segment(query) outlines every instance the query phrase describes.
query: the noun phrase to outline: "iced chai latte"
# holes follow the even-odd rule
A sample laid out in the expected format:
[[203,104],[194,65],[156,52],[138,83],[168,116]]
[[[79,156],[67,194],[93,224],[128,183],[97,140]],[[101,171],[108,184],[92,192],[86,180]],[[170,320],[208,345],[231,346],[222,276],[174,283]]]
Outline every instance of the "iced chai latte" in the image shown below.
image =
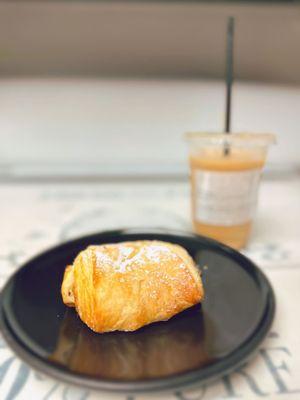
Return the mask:
[[211,237],[238,249],[244,247],[247,242],[250,233],[252,221],[255,212],[261,172],[265,162],[268,147],[275,139],[274,135],[268,134],[245,134],[199,133],[191,133],[187,134],[190,144],[190,156],[192,207],[192,216],[194,228],[196,233]]

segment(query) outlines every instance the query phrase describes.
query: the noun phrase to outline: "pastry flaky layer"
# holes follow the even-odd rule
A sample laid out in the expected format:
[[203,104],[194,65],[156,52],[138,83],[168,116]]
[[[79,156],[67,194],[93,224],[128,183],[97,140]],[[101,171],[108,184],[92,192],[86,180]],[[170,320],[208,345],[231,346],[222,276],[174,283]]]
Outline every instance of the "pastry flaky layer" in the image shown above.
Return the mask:
[[63,301],[67,306],[75,307],[80,318],[95,332],[124,331],[133,331],[152,322],[167,320],[176,314],[198,303],[203,299],[204,293],[200,274],[193,260],[181,246],[161,241],[150,241],[146,240],[91,246],[79,253],[72,265],[66,267],[61,289]]

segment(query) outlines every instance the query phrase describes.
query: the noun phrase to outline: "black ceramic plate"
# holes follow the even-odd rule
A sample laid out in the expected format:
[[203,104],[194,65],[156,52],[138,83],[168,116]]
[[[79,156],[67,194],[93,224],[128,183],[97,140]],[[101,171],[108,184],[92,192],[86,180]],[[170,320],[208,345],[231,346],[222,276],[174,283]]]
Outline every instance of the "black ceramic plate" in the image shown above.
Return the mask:
[[[173,389],[201,383],[217,378],[235,368],[249,357],[268,333],[274,314],[274,295],[269,283],[260,270],[249,260],[237,252],[212,240],[186,233],[168,233],[161,231],[147,231],[122,230],[99,233],[65,243],[38,256],[27,263],[13,275],[2,291],[0,313],[0,327],[7,342],[20,357],[34,368],[66,382],[91,388],[119,392],[140,392]],[[64,306],[60,294],[60,287],[65,266],[71,263],[78,252],[88,245],[139,239],[157,239],[180,244],[189,252],[201,269],[206,295],[202,306],[197,306],[178,315],[167,322],[155,323],[132,333],[119,332],[103,334],[95,334],[79,320],[75,311]]]

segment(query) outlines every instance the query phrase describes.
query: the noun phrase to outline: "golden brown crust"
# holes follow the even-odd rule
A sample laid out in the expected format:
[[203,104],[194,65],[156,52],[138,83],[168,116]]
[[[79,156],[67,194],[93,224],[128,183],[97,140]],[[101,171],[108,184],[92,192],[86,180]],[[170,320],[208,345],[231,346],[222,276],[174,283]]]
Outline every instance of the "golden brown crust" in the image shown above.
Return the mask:
[[73,296],[76,309],[81,319],[93,330],[97,332],[104,332],[117,330],[132,331],[152,322],[166,320],[179,312],[200,302],[204,295],[200,275],[192,259],[182,247],[168,243],[157,241],[135,241],[89,247],[78,255],[71,269],[67,267],[62,288],[63,301],[68,305],[72,305],[72,296],[66,297],[64,288],[70,289],[66,281],[71,282],[70,274],[73,274]]
[[74,282],[73,267],[74,266],[71,265],[67,266],[64,273],[63,282],[61,288],[61,292],[63,301],[66,305],[70,307],[74,307],[75,306],[75,302],[73,290]]

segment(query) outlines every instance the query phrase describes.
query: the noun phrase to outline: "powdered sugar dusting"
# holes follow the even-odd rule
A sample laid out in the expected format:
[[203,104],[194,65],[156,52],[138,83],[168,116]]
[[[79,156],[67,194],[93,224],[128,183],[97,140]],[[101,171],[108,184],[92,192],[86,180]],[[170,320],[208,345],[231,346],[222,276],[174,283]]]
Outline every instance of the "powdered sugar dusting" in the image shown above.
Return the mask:
[[125,258],[130,256],[134,251],[133,247],[119,245],[119,258]]
[[103,251],[97,250],[95,252],[96,257],[96,261],[97,265],[113,265],[112,259],[105,253]]
[[168,257],[172,258],[177,257],[170,250],[169,248],[163,245],[157,244],[153,244],[149,246],[147,246],[144,250],[145,254],[148,259],[153,262],[159,262],[164,258]]
[[121,244],[122,245],[118,245],[119,255],[117,259],[114,263],[114,265],[115,269],[119,272],[125,272],[127,269],[128,265],[132,263],[132,260],[134,260],[134,257],[129,257],[134,253],[134,249],[133,247],[125,246]]
[[118,272],[125,273],[133,268],[137,268],[149,264],[155,264],[160,263],[169,259],[176,259],[177,255],[168,247],[162,243],[153,241],[146,245],[139,247],[135,246],[133,242],[127,242],[113,245],[115,249],[117,253],[117,257],[112,256],[106,252],[112,245],[108,245],[95,247],[96,260],[98,267],[102,267],[109,266],[114,268]]

